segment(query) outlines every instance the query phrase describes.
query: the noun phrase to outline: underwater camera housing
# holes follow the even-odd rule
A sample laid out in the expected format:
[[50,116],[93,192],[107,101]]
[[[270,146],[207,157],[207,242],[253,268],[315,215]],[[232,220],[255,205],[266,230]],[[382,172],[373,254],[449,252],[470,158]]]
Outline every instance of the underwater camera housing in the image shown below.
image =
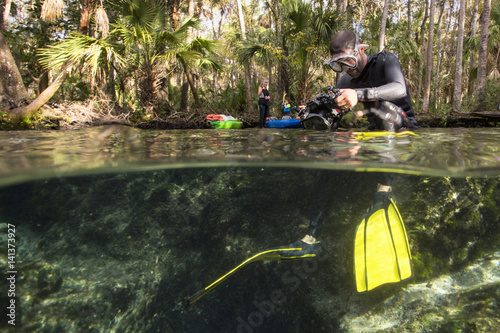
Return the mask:
[[305,129],[328,130],[336,131],[342,118],[349,110],[342,110],[334,100],[340,95],[340,90],[330,86],[327,93],[320,93],[315,97],[307,102],[306,107],[299,112],[298,116]]

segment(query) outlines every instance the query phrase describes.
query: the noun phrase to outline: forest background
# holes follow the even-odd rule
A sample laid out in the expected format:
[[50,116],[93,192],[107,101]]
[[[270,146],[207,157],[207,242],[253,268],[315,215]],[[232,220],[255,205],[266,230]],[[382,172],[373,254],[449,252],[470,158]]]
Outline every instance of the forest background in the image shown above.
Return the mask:
[[338,76],[322,63],[329,57],[328,47],[332,36],[340,30],[353,29],[368,46],[367,55],[384,49],[397,55],[402,65],[417,114],[447,115],[451,113],[500,109],[500,75],[498,68],[500,53],[500,0],[338,0],[334,1],[300,0],[198,0],[3,0],[0,27],[0,90],[2,122],[29,127],[38,120],[54,117],[72,122],[71,117],[90,119],[103,116],[137,122],[158,119],[203,120],[208,113],[225,113],[250,122],[258,120],[257,87],[262,79],[269,79],[273,114],[278,115],[285,92],[293,105],[300,105],[338,80]]

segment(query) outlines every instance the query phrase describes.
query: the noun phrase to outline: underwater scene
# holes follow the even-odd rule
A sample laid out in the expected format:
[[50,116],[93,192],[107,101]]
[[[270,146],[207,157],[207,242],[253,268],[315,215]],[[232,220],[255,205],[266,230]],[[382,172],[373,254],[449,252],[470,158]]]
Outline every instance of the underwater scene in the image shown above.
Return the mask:
[[[326,132],[290,129],[144,131],[122,126],[107,126],[69,132],[0,132],[0,332],[499,332],[500,324],[500,129],[423,129],[396,135],[373,132]],[[380,192],[381,184],[390,186],[386,192]]]

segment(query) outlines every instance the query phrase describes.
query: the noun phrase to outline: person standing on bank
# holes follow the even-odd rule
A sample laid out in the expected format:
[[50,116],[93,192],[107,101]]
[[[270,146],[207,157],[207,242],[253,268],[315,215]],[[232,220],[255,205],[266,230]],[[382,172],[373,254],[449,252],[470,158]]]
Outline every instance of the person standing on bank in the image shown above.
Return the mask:
[[258,100],[260,115],[260,128],[264,128],[266,123],[266,119],[269,117],[270,99],[270,95],[268,89],[269,81],[265,79],[261,83],[258,89],[258,94],[259,100]]
[[331,39],[330,50],[331,58],[323,63],[338,73],[345,72],[337,84],[341,94],[336,100],[338,106],[344,109],[351,109],[361,101],[364,106],[364,110],[356,112],[357,117],[367,115],[370,123],[369,129],[375,129],[393,131],[418,128],[418,124],[415,118],[411,100],[399,60],[393,53],[385,51],[368,56],[365,53],[366,44],[361,44],[359,38],[353,31],[345,30],[338,33]]

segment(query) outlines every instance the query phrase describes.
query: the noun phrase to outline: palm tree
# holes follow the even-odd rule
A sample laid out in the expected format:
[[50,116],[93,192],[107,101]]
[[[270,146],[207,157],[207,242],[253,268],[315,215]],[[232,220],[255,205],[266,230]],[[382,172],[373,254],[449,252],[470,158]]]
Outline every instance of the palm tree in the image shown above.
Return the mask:
[[[0,61],[4,66],[0,66],[5,73],[0,73],[2,78],[1,81],[5,78],[13,78],[7,83],[0,83],[0,94],[14,101],[28,98],[28,96],[17,67],[4,38],[3,31],[0,31]],[[51,98],[58,89],[71,68],[73,61],[68,61],[64,63],[59,62],[55,67],[59,67],[63,68],[54,81],[45,89],[28,105],[9,110],[9,114],[16,117],[30,116]],[[48,0],[43,2],[41,14],[41,19],[48,22],[53,22],[62,15],[64,5],[63,0]],[[94,10],[96,0],[84,1],[84,2],[92,5]],[[106,17],[104,11],[104,17],[102,15],[100,20],[103,25],[108,23],[101,20]],[[101,11],[96,11],[102,13],[103,11],[101,2]],[[7,9],[3,16],[8,15]],[[90,20],[90,11],[87,18]]]
[[[159,2],[144,0],[131,0],[125,8],[123,18],[117,21],[109,35],[101,39],[94,38],[75,33],[65,40],[40,51],[43,63],[49,68],[59,68],[65,61],[70,60],[84,69],[88,69],[91,78],[115,68],[118,72],[118,77],[125,77],[120,72],[130,73],[135,71],[137,80],[134,85],[137,89],[137,93],[142,106],[147,110],[156,108],[162,84],[168,75],[168,69],[173,67],[177,64],[181,66],[187,77],[196,103],[201,104],[189,70],[190,68],[212,61],[205,56],[214,52],[216,42],[199,38],[187,43],[186,39],[189,28],[198,28],[198,21],[191,18],[184,21],[175,31],[165,28],[163,11]],[[127,62],[122,60],[126,58]]]
[[305,103],[311,96],[313,92],[313,88],[316,64],[321,64],[328,53],[328,46],[334,30],[341,26],[341,21],[335,11],[327,9],[322,11],[314,10],[309,3],[301,0],[293,0],[286,3],[287,18],[290,20],[290,27],[288,32],[291,50],[290,55],[290,63],[295,78],[293,84],[297,92],[297,97],[298,103]]
[[257,61],[257,63],[263,64],[267,69],[269,76],[269,82],[271,82],[272,70],[273,65],[279,62],[283,55],[281,49],[275,46],[272,40],[266,36],[261,36],[261,40],[250,38],[237,44],[236,51],[236,55],[238,62],[243,63],[248,62],[253,59]]

